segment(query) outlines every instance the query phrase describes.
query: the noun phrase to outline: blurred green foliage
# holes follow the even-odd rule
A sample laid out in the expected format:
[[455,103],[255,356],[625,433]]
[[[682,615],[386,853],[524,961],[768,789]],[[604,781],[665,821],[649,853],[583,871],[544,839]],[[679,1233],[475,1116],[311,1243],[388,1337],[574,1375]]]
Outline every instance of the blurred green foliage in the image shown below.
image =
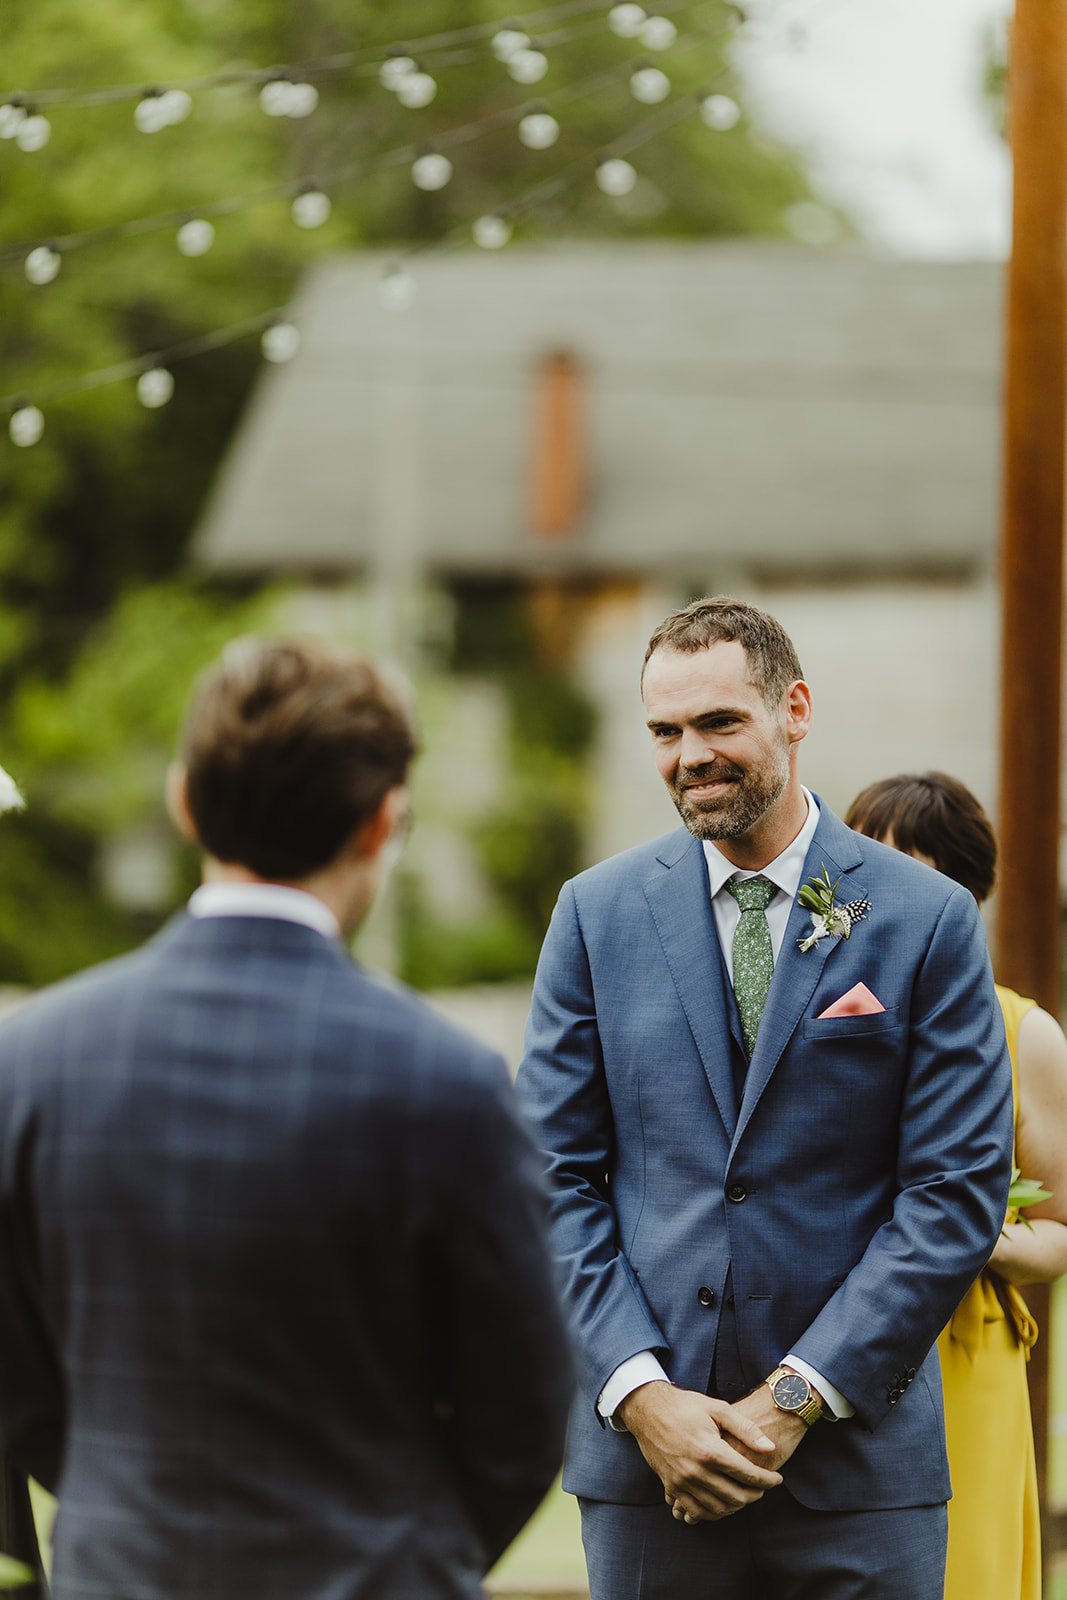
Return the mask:
[[[253,86],[197,91],[188,121],[148,135],[134,129],[134,99],[91,107],[46,106],[52,140],[33,154],[0,140],[5,247],[174,211],[194,217],[205,204],[366,163],[361,176],[330,187],[333,217],[313,234],[292,225],[287,197],[268,198],[215,219],[216,244],[192,260],[177,252],[173,227],[63,253],[60,275],[46,287],[28,284],[19,258],[0,263],[0,394],[23,394],[285,305],[306,265],[325,250],[466,236],[472,219],[593,153],[650,114],[629,95],[626,66],[641,50],[605,29],[603,11],[548,31],[549,76],[532,91],[513,82],[485,44],[423,58],[440,91],[425,110],[405,110],[367,65],[315,75],[322,102],[306,121],[264,117]],[[96,869],[101,847],[122,827],[153,812],[161,751],[169,745],[190,674],[255,613],[258,602],[193,586],[180,576],[200,509],[260,365],[258,343],[249,339],[177,366],[174,400],[160,411],[144,410],[128,380],[47,404],[42,442],[22,451],[0,437],[0,757],[29,789],[30,813],[0,823],[0,980],[40,982],[135,940],[143,924],[106,901]],[[234,69],[313,60],[514,15],[505,0],[45,0],[6,0],[0,94],[160,82]],[[575,857],[581,818],[573,807],[587,715],[549,683],[515,672],[525,647],[499,648],[507,617],[487,603],[457,655],[458,668],[512,672],[515,774],[511,805],[478,840],[505,921],[485,942],[504,966],[524,966],[553,883]],[[611,201],[588,179],[521,218],[516,236],[781,233],[784,209],[809,191],[797,163],[756,136],[746,119],[717,134],[692,115],[634,155],[642,179],[631,197]],[[562,135],[551,152],[526,151],[511,125],[453,148],[454,182],[428,195],[412,185],[406,160],[375,167],[375,157],[570,85],[576,92],[557,108]],[[679,93],[702,87],[740,95],[727,61],[740,13],[728,0],[698,0],[675,13],[680,42],[657,59]]]

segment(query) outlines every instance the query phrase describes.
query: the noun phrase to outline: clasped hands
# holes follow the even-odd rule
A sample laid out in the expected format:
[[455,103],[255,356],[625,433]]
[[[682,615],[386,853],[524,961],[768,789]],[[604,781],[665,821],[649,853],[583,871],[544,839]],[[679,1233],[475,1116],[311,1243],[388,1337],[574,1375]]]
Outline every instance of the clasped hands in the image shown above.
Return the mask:
[[783,1482],[778,1468],[787,1461],[808,1429],[803,1421],[776,1408],[765,1383],[735,1404],[655,1380],[634,1390],[621,1403],[616,1414],[634,1436],[644,1456],[661,1481],[675,1518],[690,1525],[731,1516]]

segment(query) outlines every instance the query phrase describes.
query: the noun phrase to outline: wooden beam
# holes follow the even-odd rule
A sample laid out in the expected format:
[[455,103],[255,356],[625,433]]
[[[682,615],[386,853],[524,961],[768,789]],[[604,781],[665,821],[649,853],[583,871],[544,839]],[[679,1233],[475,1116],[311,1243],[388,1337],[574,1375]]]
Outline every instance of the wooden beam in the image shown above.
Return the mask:
[[[1017,0],[1011,44],[1009,118],[1014,171],[1012,256],[1008,273],[1003,494],[1000,804],[1001,873],[997,915],[997,972],[1000,980],[1060,1015],[1059,877],[1064,488],[1064,444],[1067,421],[1067,0]],[[1030,1366],[1042,1507],[1047,1505],[1048,1352],[1050,1341],[1047,1289],[1032,1296],[1043,1329]]]

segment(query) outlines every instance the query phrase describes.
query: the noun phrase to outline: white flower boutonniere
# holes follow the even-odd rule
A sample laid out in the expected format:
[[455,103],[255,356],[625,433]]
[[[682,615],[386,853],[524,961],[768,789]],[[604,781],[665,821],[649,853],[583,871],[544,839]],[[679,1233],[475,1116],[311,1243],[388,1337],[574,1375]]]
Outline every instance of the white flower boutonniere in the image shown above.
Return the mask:
[[805,937],[798,940],[799,949],[806,953],[823,938],[829,936],[848,939],[854,925],[865,918],[870,909],[870,902],[865,897],[839,906],[834,898],[840,878],[831,883],[823,863],[821,876],[812,878],[800,888],[797,902],[812,914],[813,924],[812,931]]

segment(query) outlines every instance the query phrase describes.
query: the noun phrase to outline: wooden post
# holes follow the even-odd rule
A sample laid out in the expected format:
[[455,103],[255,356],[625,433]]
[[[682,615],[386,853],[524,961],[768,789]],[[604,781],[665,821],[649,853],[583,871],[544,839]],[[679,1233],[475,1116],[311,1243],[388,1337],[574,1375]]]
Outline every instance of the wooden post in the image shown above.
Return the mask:
[[[1005,450],[1003,483],[1000,816],[1001,863],[996,967],[999,979],[1060,1015],[1059,899],[1060,757],[1063,590],[1064,452],[1067,395],[1067,0],[1016,0],[1010,63],[1010,128],[1014,168],[1013,243],[1008,279],[1005,390]],[[1051,1343],[1046,1289],[1032,1296],[1043,1329],[1030,1368],[1042,1507],[1047,1505],[1048,1350]]]

